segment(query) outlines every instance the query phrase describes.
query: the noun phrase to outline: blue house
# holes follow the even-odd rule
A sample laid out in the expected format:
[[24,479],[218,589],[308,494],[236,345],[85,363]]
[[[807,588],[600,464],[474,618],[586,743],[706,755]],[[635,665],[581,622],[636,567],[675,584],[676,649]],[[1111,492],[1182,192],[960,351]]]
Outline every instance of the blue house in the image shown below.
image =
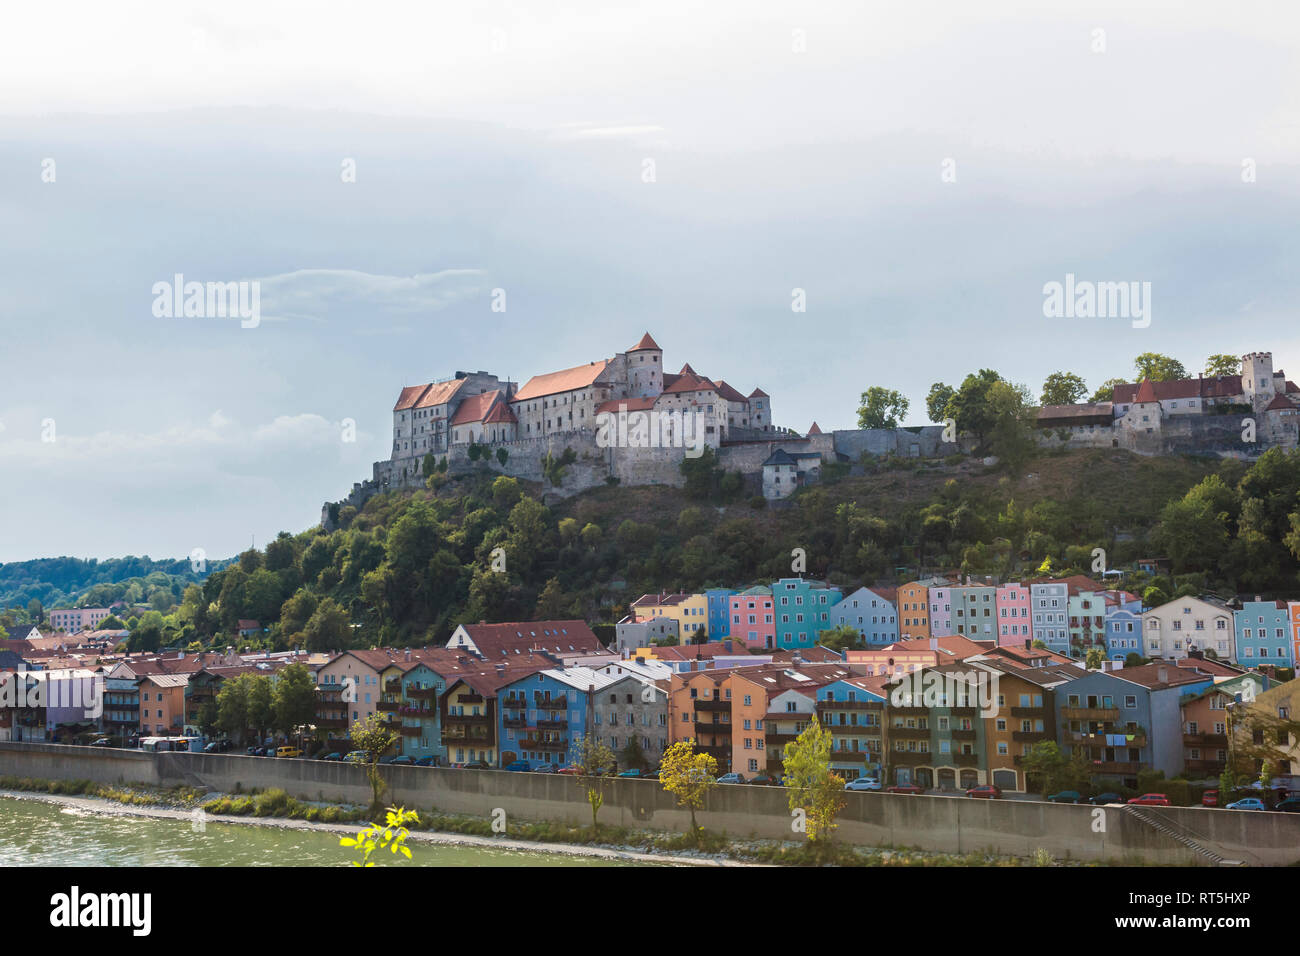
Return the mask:
[[1234,624],[1238,665],[1245,668],[1255,668],[1266,665],[1291,668],[1295,666],[1293,647],[1290,635],[1289,605],[1284,601],[1256,601],[1243,602],[1242,608],[1234,613]]
[[1141,606],[1133,609],[1123,608],[1108,608],[1105,617],[1105,642],[1107,659],[1124,661],[1131,652],[1141,656],[1143,652],[1141,644],[1142,631],[1141,622]]
[[880,647],[897,642],[899,638],[899,621],[895,601],[897,591],[893,588],[878,587],[873,589],[863,586],[847,595],[830,609],[829,620],[831,629],[846,624],[859,632],[868,647]]
[[832,627],[829,611],[843,599],[840,590],[819,582],[796,577],[780,579],[772,585],[775,620],[776,649],[812,647],[816,644],[818,632]]
[[851,676],[816,689],[816,714],[821,725],[832,734],[831,766],[834,771],[847,781],[860,776],[882,777],[882,757],[885,696],[871,687],[867,678]]
[[517,760],[563,766],[575,759],[579,743],[584,735],[594,732],[594,694],[618,679],[586,667],[571,667],[542,670],[502,685],[498,691],[498,749],[500,766],[504,766]]
[[714,588],[705,590],[707,606],[707,630],[709,641],[719,641],[727,639],[730,635],[730,597],[738,592],[732,589]]

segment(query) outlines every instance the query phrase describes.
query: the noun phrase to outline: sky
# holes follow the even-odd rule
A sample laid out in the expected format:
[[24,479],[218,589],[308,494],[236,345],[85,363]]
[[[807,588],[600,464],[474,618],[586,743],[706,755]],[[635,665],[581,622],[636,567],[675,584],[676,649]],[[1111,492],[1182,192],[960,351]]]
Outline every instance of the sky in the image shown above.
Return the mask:
[[[1037,392],[1048,373],[1073,370],[1089,384],[1131,376],[1134,355],[1165,351],[1197,373],[1210,354],[1267,351],[1299,380],[1300,8],[1274,3],[804,2],[509,3],[68,3],[7,5],[0,25],[0,562],[54,556],[224,557],[318,522],[322,503],[342,497],[389,451],[392,405],[401,387],[480,368],[516,381],[625,351],[650,330],[666,362],[770,394],[777,424],[854,428],[859,394],[873,384],[901,390],[911,401],[908,424],[923,424],[928,388],[987,366]],[[1151,320],[1045,317],[1043,287],[1070,274],[1081,280],[1151,283]],[[195,282],[259,281],[260,321],[156,315],[154,286],[179,276]]]

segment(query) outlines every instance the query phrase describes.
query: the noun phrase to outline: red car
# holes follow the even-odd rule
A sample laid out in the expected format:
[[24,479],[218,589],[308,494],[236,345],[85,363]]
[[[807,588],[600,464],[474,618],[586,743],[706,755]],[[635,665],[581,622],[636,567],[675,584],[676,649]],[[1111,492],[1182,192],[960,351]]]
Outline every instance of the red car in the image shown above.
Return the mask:
[[1217,807],[1219,804],[1218,797],[1220,792],[1216,789],[1209,789],[1204,792],[1201,799],[1202,806],[1209,807]]
[[1166,795],[1158,793],[1149,793],[1141,796],[1132,798],[1127,801],[1128,804],[1138,805],[1159,806],[1170,806],[1170,802]]
[[583,772],[581,767],[575,766],[566,766],[561,768],[557,771],[559,774],[572,775],[579,775]]
[[914,785],[895,785],[885,788],[884,792],[902,794],[919,795],[924,792],[922,788]]
[[965,791],[967,797],[975,798],[994,799],[998,799],[1002,797],[1002,792],[996,785],[981,785],[970,788]]

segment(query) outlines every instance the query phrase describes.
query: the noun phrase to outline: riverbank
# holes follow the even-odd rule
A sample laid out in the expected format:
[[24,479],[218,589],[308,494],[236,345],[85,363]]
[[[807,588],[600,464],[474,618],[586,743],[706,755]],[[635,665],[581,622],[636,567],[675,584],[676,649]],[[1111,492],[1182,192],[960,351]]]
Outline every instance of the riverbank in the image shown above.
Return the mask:
[[[1044,853],[1030,860],[979,853],[962,855],[928,853],[912,848],[867,848],[836,844],[820,847],[804,842],[730,838],[726,833],[702,832],[698,847],[690,834],[675,834],[601,825],[597,838],[586,828],[536,821],[497,821],[416,808],[421,822],[410,828],[409,843],[502,850],[667,865],[742,866],[765,865],[910,866],[1018,866],[1081,865],[1076,861],[1059,861]],[[0,795],[62,804],[86,812],[122,814],[195,823],[239,824],[351,836],[365,824],[365,809],[357,805],[297,801],[278,790],[222,795],[187,787],[161,788],[127,784],[110,787],[88,781],[55,781],[0,776]]]

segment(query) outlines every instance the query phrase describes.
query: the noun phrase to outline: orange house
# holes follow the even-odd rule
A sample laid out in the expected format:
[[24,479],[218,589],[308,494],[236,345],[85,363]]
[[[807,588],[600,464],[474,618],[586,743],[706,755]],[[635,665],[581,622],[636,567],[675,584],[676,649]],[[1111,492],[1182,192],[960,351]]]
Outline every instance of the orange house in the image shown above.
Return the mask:
[[142,734],[159,735],[177,735],[183,732],[185,716],[185,701],[184,694],[189,678],[187,674],[152,674],[142,677],[140,684],[140,730]]
[[900,635],[904,638],[927,638],[931,636],[928,596],[928,587],[916,581],[899,587],[897,593],[897,607]]

